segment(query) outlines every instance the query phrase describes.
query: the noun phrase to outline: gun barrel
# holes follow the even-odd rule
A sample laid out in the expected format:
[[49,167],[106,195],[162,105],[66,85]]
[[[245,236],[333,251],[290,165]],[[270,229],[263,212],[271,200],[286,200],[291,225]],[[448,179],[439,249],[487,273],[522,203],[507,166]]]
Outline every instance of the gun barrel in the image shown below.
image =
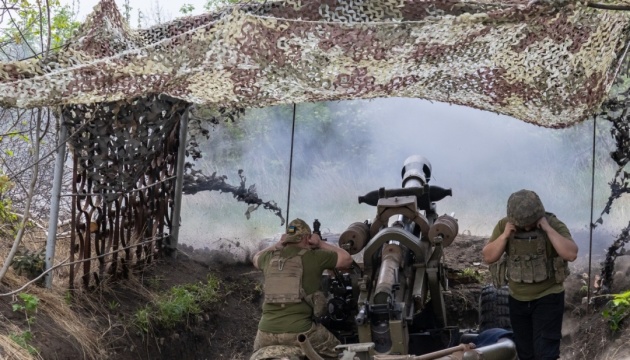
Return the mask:
[[373,300],[374,304],[388,304],[392,296],[394,285],[398,283],[398,273],[402,259],[402,250],[400,246],[396,244],[391,243],[383,245],[382,254],[382,260],[377,282],[375,288],[375,292]]

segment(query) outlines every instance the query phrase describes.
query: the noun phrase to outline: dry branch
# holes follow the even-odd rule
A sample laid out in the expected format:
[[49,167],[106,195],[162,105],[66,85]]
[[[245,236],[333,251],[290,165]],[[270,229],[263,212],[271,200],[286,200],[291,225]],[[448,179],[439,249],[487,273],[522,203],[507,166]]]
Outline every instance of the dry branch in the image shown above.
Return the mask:
[[236,200],[250,205],[245,215],[249,219],[250,214],[262,205],[265,209],[273,211],[281,220],[281,227],[286,222],[282,215],[282,209],[278,207],[275,201],[264,201],[259,198],[254,184],[246,188],[246,179],[241,168],[237,171],[240,178],[240,186],[231,185],[226,183],[227,175],[221,175],[217,176],[215,171],[211,176],[205,175],[199,171],[194,170],[190,168],[190,164],[185,164],[190,171],[184,175],[183,194],[194,194],[203,191],[215,191],[231,193]]

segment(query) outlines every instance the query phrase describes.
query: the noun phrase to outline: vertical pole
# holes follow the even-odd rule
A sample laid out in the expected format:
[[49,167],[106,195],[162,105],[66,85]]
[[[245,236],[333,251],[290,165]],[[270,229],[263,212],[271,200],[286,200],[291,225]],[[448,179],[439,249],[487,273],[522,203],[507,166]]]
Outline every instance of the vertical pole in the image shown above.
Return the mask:
[[[71,219],[70,226],[71,224],[70,235],[70,263],[74,263],[75,259],[76,234],[77,214],[78,197],[74,196],[78,194],[77,183],[78,160],[75,151],[72,155],[73,159],[72,182],[72,186]],[[74,291],[75,287],[75,275],[78,263],[71,265],[69,271],[69,289]]]
[[179,136],[178,150],[176,172],[176,177],[173,214],[172,223],[172,232],[168,246],[171,251],[170,256],[176,259],[180,225],[181,203],[182,197],[183,181],[185,157],[187,134],[189,111],[190,107],[187,107],[180,121]]
[[290,157],[289,172],[288,187],[287,204],[286,221],[285,230],[288,229],[288,225],[291,220],[289,217],[290,198],[291,192],[292,167],[293,159],[295,130],[296,114],[296,105],[294,102],[293,107],[292,127],[291,140]]
[[[60,131],[57,156],[55,164],[54,173],[53,185],[51,193],[51,200],[48,233],[46,247],[45,263],[46,271],[53,267],[53,263],[55,250],[57,230],[58,219],[60,203],[61,188],[63,175],[63,169],[66,150],[67,130],[66,126],[63,123],[63,114],[60,120]],[[46,274],[45,283],[46,288],[51,289],[52,287],[53,274],[50,272]]]
[[596,121],[597,117],[595,115],[593,121],[593,127],[592,150],[592,164],[591,187],[591,197],[590,212],[589,235],[589,258],[587,294],[587,312],[590,307],[591,291],[592,279],[591,275],[592,267],[592,254],[593,232],[593,220],[594,198],[595,176],[596,138]]

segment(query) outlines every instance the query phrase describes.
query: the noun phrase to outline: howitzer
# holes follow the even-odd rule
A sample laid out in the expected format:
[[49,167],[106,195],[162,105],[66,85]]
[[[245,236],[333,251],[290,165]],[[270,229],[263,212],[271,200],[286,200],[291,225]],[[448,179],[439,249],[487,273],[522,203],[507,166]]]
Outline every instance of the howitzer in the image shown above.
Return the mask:
[[[379,189],[358,197],[359,203],[376,206],[376,217],[370,222],[354,223],[339,237],[339,246],[354,254],[363,251],[363,269],[360,277],[352,279],[349,283],[356,283],[356,288],[348,289],[352,294],[343,294],[344,300],[332,298],[329,302],[329,312],[336,314],[343,312],[336,307],[343,303],[345,313],[352,312],[354,316],[346,316],[343,325],[333,316],[326,326],[345,341],[374,344],[372,352],[376,354],[421,354],[445,348],[458,339],[456,328],[447,326],[445,306],[442,292],[448,289],[448,282],[441,261],[443,248],[451,244],[458,232],[457,220],[449,215],[437,216],[435,202],[453,194],[451,190],[429,185],[432,165],[422,156],[411,156],[405,161],[402,171],[402,189]],[[348,297],[352,297],[352,309],[348,304]],[[339,332],[336,328],[345,329]]]
[[[452,190],[429,184],[431,176],[431,165],[427,159],[417,155],[406,158],[401,173],[403,187],[394,189],[381,188],[358,197],[358,202],[376,207],[376,216],[370,221],[352,223],[339,237],[339,245],[353,255],[363,252],[363,266],[359,272],[345,273],[336,276],[343,276],[344,291],[338,286],[329,295],[328,309],[329,315],[323,324],[345,343],[364,350],[356,356],[361,359],[388,358],[385,356],[410,355],[409,359],[415,359],[414,355],[430,356],[421,358],[436,359],[447,349],[459,348],[462,335],[468,332],[468,338],[476,336],[472,330],[460,330],[458,326],[448,324],[443,293],[448,290],[448,281],[442,260],[444,249],[453,242],[458,233],[458,222],[452,215],[438,215],[435,203],[452,194]],[[490,354],[501,355],[492,359],[514,359],[513,344],[490,349]]]
[[[362,261],[355,262],[350,270],[324,274],[322,284],[328,299],[326,314],[318,320],[343,343],[337,349],[344,352],[344,359],[374,360],[379,359],[446,359],[454,352],[462,352],[465,359],[513,360],[517,357],[512,340],[483,347],[459,346],[463,343],[470,343],[477,335],[477,329],[460,330],[458,326],[448,324],[443,293],[448,290],[448,281],[442,260],[444,249],[454,241],[458,233],[458,222],[452,215],[438,215],[435,203],[453,194],[451,190],[429,184],[432,165],[422,156],[410,156],[404,163],[402,170],[402,187],[394,189],[381,188],[358,197],[359,203],[376,206],[376,216],[371,220],[353,223],[340,235],[338,244],[352,255],[362,256]],[[314,232],[319,233],[319,220],[313,223]]]

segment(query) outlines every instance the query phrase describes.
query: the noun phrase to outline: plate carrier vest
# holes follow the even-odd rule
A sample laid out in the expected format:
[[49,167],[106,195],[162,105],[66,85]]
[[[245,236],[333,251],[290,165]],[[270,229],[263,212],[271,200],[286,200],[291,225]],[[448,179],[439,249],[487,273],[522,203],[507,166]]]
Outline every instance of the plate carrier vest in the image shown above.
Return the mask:
[[305,292],[302,286],[302,279],[303,269],[302,256],[310,249],[301,249],[297,254],[288,258],[281,256],[281,251],[274,251],[272,257],[267,265],[264,269],[265,280],[263,288],[264,292],[264,302],[270,304],[293,304],[300,303],[305,296]]
[[570,275],[568,262],[559,256],[551,257],[547,252],[547,244],[549,241],[545,232],[537,228],[536,230],[527,232],[518,232],[509,237],[505,254],[501,259],[490,265],[490,272],[492,275],[492,281],[497,288],[508,284],[508,279],[516,282],[529,284],[542,282],[552,277],[554,278],[557,284],[561,284]]
[[514,233],[508,240],[507,247],[507,278],[515,282],[526,283],[539,283],[553,277],[556,283],[562,283],[569,274],[567,261],[558,256],[554,257],[547,253],[547,244],[549,241],[545,232],[537,228],[535,231],[523,232]]

